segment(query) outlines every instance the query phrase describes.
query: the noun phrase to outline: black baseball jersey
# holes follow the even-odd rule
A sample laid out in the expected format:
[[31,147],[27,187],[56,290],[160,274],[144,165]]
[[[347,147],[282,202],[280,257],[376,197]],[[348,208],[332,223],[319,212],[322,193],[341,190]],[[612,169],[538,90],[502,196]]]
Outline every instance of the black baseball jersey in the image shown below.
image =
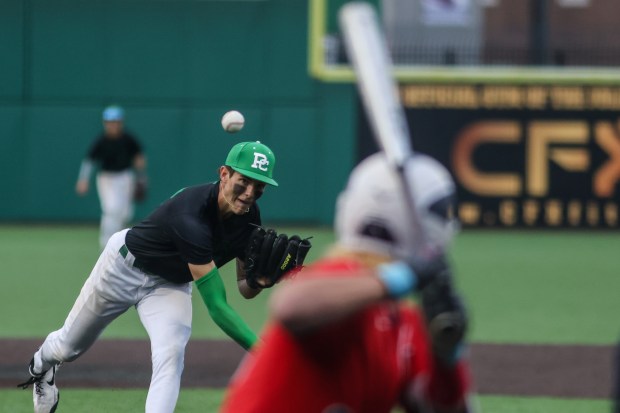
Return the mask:
[[108,172],[119,172],[128,169],[132,167],[134,157],[143,151],[138,141],[129,133],[123,132],[121,136],[117,138],[111,138],[101,135],[95,140],[88,153],[88,157],[91,161],[96,162],[100,165],[100,170]]
[[145,271],[162,277],[172,282],[181,283],[193,280],[187,264],[203,265],[213,260],[218,268],[237,257],[243,260],[245,256],[245,248],[250,235],[254,228],[252,224],[261,225],[259,206],[254,203],[247,214],[232,216],[223,220],[220,218],[218,204],[219,182],[185,188],[162,204],[144,220],[130,229],[126,236],[126,246],[136,258],[136,265]]

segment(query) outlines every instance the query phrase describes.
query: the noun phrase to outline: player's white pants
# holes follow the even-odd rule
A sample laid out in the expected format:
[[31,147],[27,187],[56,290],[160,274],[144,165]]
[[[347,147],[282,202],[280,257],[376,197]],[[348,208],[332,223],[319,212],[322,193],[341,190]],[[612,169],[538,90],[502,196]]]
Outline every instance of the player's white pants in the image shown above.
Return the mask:
[[133,217],[134,212],[133,195],[135,184],[135,177],[132,169],[119,172],[99,172],[96,179],[97,187],[102,213],[100,224],[100,245],[102,250],[105,247],[109,238],[115,233],[126,227],[129,222]]
[[136,307],[141,321],[150,337],[153,371],[145,409],[147,413],[160,412],[173,412],[177,401],[184,362],[184,352],[191,333],[192,312],[191,301],[191,283],[173,284],[160,277],[146,274],[132,267],[134,256],[129,252],[125,258],[118,252],[125,241],[126,229],[113,235],[101,255],[80,293],[62,328],[48,335],[42,346],[35,355],[35,369],[44,371],[57,364],[74,360],[87,350],[99,336],[107,325],[132,306]]

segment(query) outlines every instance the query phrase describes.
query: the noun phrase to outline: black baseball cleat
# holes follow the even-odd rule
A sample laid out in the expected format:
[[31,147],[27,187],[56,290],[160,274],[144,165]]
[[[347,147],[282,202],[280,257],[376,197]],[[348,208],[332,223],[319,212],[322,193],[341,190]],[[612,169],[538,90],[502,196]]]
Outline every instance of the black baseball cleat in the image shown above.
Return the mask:
[[33,393],[34,413],[51,413],[55,412],[59,401],[59,392],[57,387],[55,384],[55,378],[56,366],[53,367],[45,372],[38,374],[34,372],[34,359],[30,361],[29,370],[31,377],[26,382],[16,385],[26,390],[31,385],[33,385]]

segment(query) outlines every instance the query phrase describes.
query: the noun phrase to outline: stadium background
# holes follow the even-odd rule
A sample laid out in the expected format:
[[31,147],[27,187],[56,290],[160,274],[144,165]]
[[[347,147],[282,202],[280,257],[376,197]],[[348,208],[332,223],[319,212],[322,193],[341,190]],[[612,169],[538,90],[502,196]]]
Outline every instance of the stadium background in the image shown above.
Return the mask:
[[[96,224],[99,214],[97,197],[77,198],[73,190],[79,163],[91,139],[100,129],[101,108],[110,103],[122,104],[127,110],[127,126],[143,140],[149,158],[150,198],[137,210],[138,219],[180,187],[215,179],[217,167],[233,143],[257,138],[277,150],[279,189],[267,193],[261,202],[266,221],[285,231],[295,224],[297,230],[317,234],[315,257],[330,243],[334,200],[353,164],[374,149],[346,63],[321,36],[333,29],[336,10],[343,1],[233,1],[149,0],[77,1],[6,0],[0,3],[0,169],[3,200],[0,204],[0,258],[5,286],[1,295],[2,337],[36,341],[61,322],[97,255]],[[459,59],[467,63],[473,54],[436,52],[417,56],[424,63],[397,70],[414,135],[422,148],[440,159],[454,172],[453,147],[470,126],[497,120],[507,123],[508,144],[480,146],[466,162],[480,178],[511,178],[522,191],[516,194],[499,185],[491,195],[457,174],[465,227],[455,246],[454,257],[461,271],[460,281],[476,315],[472,337],[475,343],[578,345],[603,355],[590,369],[608,387],[611,382],[611,347],[618,336],[617,265],[613,252],[618,243],[617,184],[606,197],[594,192],[593,177],[617,152],[602,149],[598,135],[617,142],[620,79],[613,62],[589,57],[596,66],[588,69],[580,50],[547,48],[551,64],[540,68],[519,66],[542,57],[528,53],[528,39],[517,39],[506,15],[516,16],[515,28],[526,19],[521,13],[488,6],[486,27],[513,33],[508,37],[519,53],[506,57],[506,45],[485,46],[477,59],[491,64],[459,70]],[[493,406],[492,411],[608,411],[605,395],[612,392],[599,388],[593,397],[510,397],[510,390],[496,398],[485,395],[483,406]],[[600,20],[589,18],[591,30],[549,39],[606,39],[607,55],[614,55],[618,42],[613,30],[603,31],[612,2],[585,2],[587,10],[596,10]],[[580,131],[548,140],[549,157],[535,163],[527,156],[536,123],[565,122],[559,131]],[[3,370],[0,411],[29,411],[30,397],[7,388],[23,364],[18,359]],[[136,316],[128,314],[106,332],[104,340],[145,338]],[[225,135],[219,123],[222,114],[233,107],[246,114],[246,129],[237,135]],[[196,340],[222,338],[197,302],[194,319]],[[63,402],[95,404],[111,410],[109,396],[66,391]],[[263,303],[235,303],[256,329],[262,325],[266,312]],[[196,411],[210,391],[188,390],[179,411]],[[541,167],[548,172],[543,193],[530,191],[530,172]],[[143,392],[125,394],[139,411]],[[546,97],[537,107],[527,107],[527,95]],[[499,363],[495,375],[508,375],[510,367]],[[571,370],[548,377],[566,378]],[[549,1],[550,9],[556,10],[561,2]],[[542,375],[533,365],[530,374]]]
[[[0,206],[0,220],[50,220],[93,221],[100,213],[95,193],[85,201],[75,199],[74,188],[79,163],[95,134],[99,132],[102,107],[113,102],[126,107],[128,128],[141,137],[149,158],[149,175],[153,186],[148,202],[141,207],[138,217],[181,187],[217,178],[216,168],[235,141],[257,139],[277,149],[277,175],[283,191],[268,191],[263,200],[266,219],[330,223],[334,198],[353,163],[355,112],[352,84],[328,85],[307,76],[307,3],[303,1],[64,1],[57,2],[9,0],[0,2],[0,51],[3,57],[0,81],[0,133],[3,149],[0,155],[1,191],[10,195]],[[222,114],[233,107],[246,115],[246,129],[231,137],[220,128]]]

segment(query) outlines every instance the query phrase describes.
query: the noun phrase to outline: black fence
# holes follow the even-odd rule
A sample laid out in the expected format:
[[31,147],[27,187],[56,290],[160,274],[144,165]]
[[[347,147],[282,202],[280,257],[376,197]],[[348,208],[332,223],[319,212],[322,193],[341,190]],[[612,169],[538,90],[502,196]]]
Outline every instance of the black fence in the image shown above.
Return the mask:
[[[390,45],[390,51],[393,62],[398,65],[408,65],[485,66],[563,66],[596,67],[620,67],[620,46],[609,46],[602,42],[595,44],[555,45],[551,44],[543,50],[527,47],[511,45],[493,45],[483,44],[474,46],[465,44],[445,45],[447,44],[408,45],[402,41],[397,45]],[[331,36],[326,52],[328,63],[337,64],[347,64],[348,60],[341,39],[337,36]]]

